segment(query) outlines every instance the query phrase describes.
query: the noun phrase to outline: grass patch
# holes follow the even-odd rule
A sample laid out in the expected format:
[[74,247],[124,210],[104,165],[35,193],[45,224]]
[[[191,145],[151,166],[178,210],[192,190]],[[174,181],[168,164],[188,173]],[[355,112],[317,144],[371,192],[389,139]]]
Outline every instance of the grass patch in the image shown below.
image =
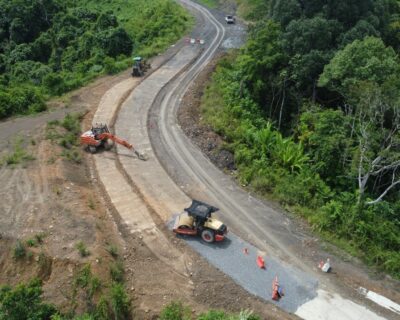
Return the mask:
[[[62,121],[51,121],[47,123],[46,132],[46,138],[51,141],[60,145],[63,149],[61,156],[69,161],[79,164],[82,162],[82,155],[79,146],[80,145],[79,138],[81,130],[81,123],[84,113],[71,113],[66,115]],[[55,159],[53,156],[49,161],[49,163],[55,163]]]
[[75,245],[77,246],[75,246],[79,253],[81,257],[86,257],[90,255],[90,251],[87,248],[85,244],[81,241],[80,241]]
[[[189,307],[183,305],[181,302],[177,301],[173,301],[165,307],[164,308],[161,313],[159,319],[162,320],[171,320],[178,319],[187,320],[192,318],[191,316],[191,312]],[[211,319],[222,319],[219,317],[217,318],[208,318]]]
[[114,258],[117,258],[119,255],[118,250],[116,246],[112,244],[109,244],[106,248],[107,252]]
[[198,2],[205,6],[209,8],[214,9],[218,7],[219,1],[217,0],[198,0]]
[[237,14],[241,17],[247,20],[252,21],[257,21],[264,18],[268,13],[269,11],[269,4],[267,1],[259,0],[237,0]]
[[78,148],[74,148],[71,150],[63,150],[61,154],[63,157],[69,161],[79,164],[82,162],[82,157],[81,152]]
[[26,241],[26,245],[29,247],[36,247],[37,245],[37,241],[36,243],[35,239],[29,239],[27,240]]
[[15,166],[19,164],[24,164],[28,161],[32,161],[36,158],[31,154],[26,151],[23,146],[23,139],[19,138],[14,142],[14,143],[12,152],[4,156],[2,160],[2,163],[4,163],[8,166]]
[[121,261],[116,261],[118,262],[115,262],[110,265],[110,276],[113,282],[122,283],[124,279],[124,270],[123,265]]
[[23,258],[25,257],[27,252],[25,247],[23,243],[19,240],[18,240],[15,246],[13,251],[13,255],[14,259],[18,260]]
[[58,186],[54,186],[53,188],[53,192],[58,196],[61,196],[62,195],[62,191]]
[[43,251],[41,251],[38,256],[38,263],[41,268],[49,268],[51,265],[51,261],[46,255]]
[[115,317],[115,319],[128,319],[128,318],[130,314],[131,305],[130,300],[125,290],[123,285],[119,283],[114,283],[111,288],[110,291],[110,302],[111,308]]
[[94,199],[91,197],[90,197],[88,201],[88,207],[93,210],[95,210],[95,208],[96,208]]
[[44,239],[46,235],[44,234],[46,233],[37,233],[39,234],[35,234],[34,238],[38,244],[43,244]]

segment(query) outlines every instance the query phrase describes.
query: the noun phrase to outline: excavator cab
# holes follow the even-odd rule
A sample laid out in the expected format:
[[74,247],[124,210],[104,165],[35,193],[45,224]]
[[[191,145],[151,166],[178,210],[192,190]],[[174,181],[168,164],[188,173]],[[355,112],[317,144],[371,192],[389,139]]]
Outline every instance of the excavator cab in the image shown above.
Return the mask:
[[96,137],[101,134],[106,133],[110,133],[110,132],[107,125],[105,124],[96,124],[96,126],[92,126],[91,130],[94,136]]

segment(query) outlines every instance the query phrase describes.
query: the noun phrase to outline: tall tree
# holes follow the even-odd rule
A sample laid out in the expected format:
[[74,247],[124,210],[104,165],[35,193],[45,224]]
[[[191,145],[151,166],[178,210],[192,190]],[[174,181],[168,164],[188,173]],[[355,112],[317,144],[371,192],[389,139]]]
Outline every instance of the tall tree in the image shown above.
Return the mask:
[[400,61],[392,48],[386,47],[381,39],[369,37],[361,41],[357,40],[337,53],[330,63],[326,67],[318,82],[322,86],[326,86],[341,93],[347,102],[344,108],[349,114],[353,116],[352,131],[358,142],[357,151],[353,159],[355,165],[359,191],[359,203],[363,200],[369,186],[369,195],[376,198],[365,202],[369,205],[380,201],[391,191],[395,190],[400,184],[400,73]]

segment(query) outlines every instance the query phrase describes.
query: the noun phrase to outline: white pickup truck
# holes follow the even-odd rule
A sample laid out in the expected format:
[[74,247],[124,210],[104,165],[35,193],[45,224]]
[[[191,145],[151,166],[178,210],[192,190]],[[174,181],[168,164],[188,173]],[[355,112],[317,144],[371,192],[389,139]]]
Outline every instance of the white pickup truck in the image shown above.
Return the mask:
[[225,18],[226,23],[229,24],[234,24],[235,22],[235,17],[231,15],[226,15]]

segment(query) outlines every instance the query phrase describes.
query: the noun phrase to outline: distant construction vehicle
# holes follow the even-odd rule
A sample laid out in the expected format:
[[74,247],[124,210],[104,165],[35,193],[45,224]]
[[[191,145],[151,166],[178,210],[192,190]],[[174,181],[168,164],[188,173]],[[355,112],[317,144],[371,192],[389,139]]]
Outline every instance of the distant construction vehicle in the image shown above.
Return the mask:
[[198,200],[192,200],[192,203],[190,207],[184,209],[185,212],[181,214],[176,218],[173,230],[176,234],[193,235],[200,235],[203,240],[208,243],[211,243],[215,241],[223,241],[227,232],[227,227],[220,221],[211,217],[211,213],[218,211],[219,209]]
[[114,146],[114,142],[122,145],[128,149],[132,150],[137,156],[141,160],[147,160],[146,155],[137,151],[133,146],[133,145],[122,139],[112,134],[106,124],[97,124],[94,126],[92,126],[91,130],[85,132],[81,135],[80,140],[81,144],[85,146],[87,150],[91,153],[96,153],[99,148],[103,148],[106,150],[110,150]]
[[137,56],[139,57],[134,57],[133,60],[134,62],[131,75],[134,77],[142,77],[147,70],[150,69],[150,65],[141,57]]

